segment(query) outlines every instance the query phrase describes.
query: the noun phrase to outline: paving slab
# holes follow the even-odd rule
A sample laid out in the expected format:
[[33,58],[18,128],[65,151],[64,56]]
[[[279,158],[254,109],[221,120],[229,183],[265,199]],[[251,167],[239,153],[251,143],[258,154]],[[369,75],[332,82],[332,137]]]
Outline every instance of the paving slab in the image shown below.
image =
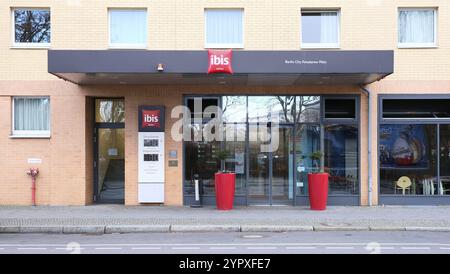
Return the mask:
[[370,207],[348,206],[330,206],[324,211],[313,211],[306,207],[272,207],[268,206],[248,207],[239,206],[229,211],[220,211],[213,207],[194,208],[177,206],[153,206],[93,205],[89,206],[0,206],[0,233],[13,233],[51,230],[57,233],[62,226],[62,233],[123,233],[127,230],[142,231],[162,230],[167,231],[170,225],[172,232],[187,231],[274,231],[309,230],[313,227],[315,231],[346,230],[445,230],[450,227],[450,206],[382,206]]

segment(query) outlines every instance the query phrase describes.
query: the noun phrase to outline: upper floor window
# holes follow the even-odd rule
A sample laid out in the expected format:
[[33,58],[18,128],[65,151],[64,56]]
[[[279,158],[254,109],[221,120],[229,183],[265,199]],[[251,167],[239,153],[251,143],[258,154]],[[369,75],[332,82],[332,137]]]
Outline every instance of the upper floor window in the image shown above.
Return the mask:
[[205,9],[205,48],[243,48],[243,9]]
[[143,9],[110,9],[109,14],[110,48],[147,48],[147,10]]
[[302,11],[301,17],[302,27],[302,40],[301,44],[302,48],[340,48],[339,34],[340,30],[339,25],[339,11]]
[[14,39],[13,46],[20,47],[50,47],[51,30],[50,9],[34,8],[16,8],[12,10],[13,22],[13,31]]
[[433,8],[407,8],[399,10],[398,25],[398,47],[436,47],[437,27],[437,10]]
[[13,125],[12,132],[13,136],[26,137],[50,137],[50,101],[49,97],[13,97]]

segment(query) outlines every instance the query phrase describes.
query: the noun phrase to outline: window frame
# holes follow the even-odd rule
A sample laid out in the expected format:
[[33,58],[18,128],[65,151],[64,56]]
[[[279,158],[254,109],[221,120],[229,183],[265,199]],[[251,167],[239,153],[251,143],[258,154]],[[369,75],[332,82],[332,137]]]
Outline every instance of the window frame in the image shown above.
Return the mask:
[[[359,123],[361,114],[360,111],[360,99],[358,96],[352,95],[322,95],[320,105],[321,103],[321,123],[326,124],[334,124],[338,123],[343,124]],[[336,118],[327,118],[325,115],[325,102],[327,99],[338,100],[354,100],[355,108],[355,117],[353,118],[344,118],[340,117]]]
[[[402,8],[398,8],[397,17],[397,47],[400,49],[407,49],[428,48],[437,48],[438,46],[438,8],[436,7],[417,7],[419,8],[411,7],[400,7]],[[400,23],[399,18],[401,10],[402,11],[428,11],[426,10],[431,10],[433,11],[434,21],[434,42],[430,43],[401,43],[400,40]]]
[[423,94],[411,94],[407,94],[395,95],[379,95],[378,102],[378,114],[379,112],[378,118],[379,124],[401,124],[406,122],[413,123],[428,123],[432,122],[439,123],[450,123],[450,117],[441,117],[443,118],[435,117],[425,117],[427,118],[419,117],[414,117],[394,118],[384,117],[383,112],[383,108],[384,100],[406,100],[417,99],[415,100],[421,99],[425,100],[430,99],[443,99],[450,100],[450,96],[443,94],[442,95],[436,94],[425,95]]
[[[116,7],[112,7],[107,9],[108,19],[108,48],[111,49],[147,49],[148,47],[148,25],[149,21],[148,16],[148,8],[145,7],[141,8],[137,7],[129,8]],[[146,39],[145,43],[112,43],[111,40],[111,33],[112,35],[111,26],[111,11],[145,11],[146,13],[145,27],[146,31]]]
[[[301,49],[340,49],[341,47],[341,10],[339,9],[323,9],[321,10],[301,10],[300,13],[300,45]],[[322,13],[324,12],[336,12],[337,14],[337,23],[338,21],[337,30],[337,42],[335,43],[307,43],[303,42],[303,30],[302,17],[304,13]]]
[[[203,12],[204,14],[204,48],[207,49],[242,49],[244,48],[245,40],[245,9],[243,8],[204,8]],[[242,20],[242,43],[232,43],[228,44],[224,43],[218,43],[216,44],[207,42],[207,11],[210,10],[230,10],[239,11],[241,12]]]
[[[51,136],[51,118],[52,120],[51,109],[50,96],[12,96],[11,99],[11,105],[12,103],[11,112],[11,133],[10,137],[13,138],[50,138]],[[49,129],[47,130],[16,130],[15,127],[15,100],[20,98],[21,99],[48,99],[49,101]]]
[[10,9],[11,15],[11,48],[17,48],[21,49],[21,48],[25,49],[29,48],[34,49],[47,49],[51,48],[51,46],[52,34],[50,37],[50,43],[43,43],[29,42],[31,43],[17,42],[15,40],[15,11],[18,10],[42,10],[49,11],[50,15],[50,30],[52,30],[51,8],[49,7],[13,7]]

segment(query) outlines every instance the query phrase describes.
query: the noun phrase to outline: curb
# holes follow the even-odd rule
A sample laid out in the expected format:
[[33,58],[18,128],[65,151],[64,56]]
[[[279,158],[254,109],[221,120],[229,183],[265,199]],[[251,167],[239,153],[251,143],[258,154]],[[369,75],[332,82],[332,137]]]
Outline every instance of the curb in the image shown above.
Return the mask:
[[63,233],[63,226],[21,226],[19,229],[19,233],[59,233],[59,234]]
[[19,233],[20,231],[20,227],[18,226],[0,226],[0,233]]
[[290,225],[292,226],[272,225],[242,225],[240,229],[240,232],[284,232],[305,231],[313,231],[313,226],[296,226]]
[[450,227],[406,227],[405,230],[408,231],[420,231],[437,232],[450,232]]
[[170,228],[170,232],[240,232],[240,226],[238,225],[171,225]]
[[42,226],[26,225],[24,226],[0,226],[0,234],[13,233],[38,233],[61,234],[102,234],[125,233],[155,233],[200,232],[289,232],[312,231],[316,232],[327,231],[409,231],[436,232],[450,232],[450,227],[417,227],[411,226],[407,227],[391,226],[324,226],[306,226],[284,225],[105,225],[78,225],[56,226]]
[[314,226],[314,231],[369,231],[369,227],[359,226]]
[[91,225],[93,226],[85,225],[80,226],[74,225],[72,226],[63,226],[62,233],[67,234],[104,234],[105,232],[105,226]]
[[370,231],[406,231],[405,227],[398,227],[392,226],[394,227],[382,226],[371,226],[369,227]]
[[140,233],[161,232],[170,232],[170,225],[109,225],[105,227],[105,234],[120,233]]

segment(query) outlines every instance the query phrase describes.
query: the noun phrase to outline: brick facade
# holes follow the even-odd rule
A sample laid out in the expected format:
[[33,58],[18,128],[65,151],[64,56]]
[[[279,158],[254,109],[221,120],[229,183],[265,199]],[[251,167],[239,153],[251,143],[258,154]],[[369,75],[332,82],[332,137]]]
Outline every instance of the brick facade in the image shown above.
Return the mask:
[[[448,94],[450,90],[450,12],[450,2],[446,0],[353,0],[343,1],[331,0],[323,1],[267,0],[190,1],[178,0],[133,1],[107,0],[92,1],[88,0],[13,0],[0,2],[0,25],[4,27],[0,31],[0,157],[1,176],[0,183],[0,205],[30,205],[30,178],[24,173],[28,167],[27,158],[40,158],[44,161],[38,166],[41,170],[38,180],[37,203],[43,205],[83,205],[92,203],[93,183],[93,97],[125,97],[126,116],[125,167],[125,204],[137,205],[137,108],[139,104],[165,105],[167,110],[166,119],[166,155],[169,150],[178,150],[179,167],[169,167],[166,160],[165,205],[182,205],[182,144],[172,141],[170,137],[170,128],[175,120],[170,118],[170,111],[173,106],[182,104],[183,94],[361,94],[360,150],[361,186],[361,205],[367,205],[367,154],[368,138],[377,139],[377,94],[400,93]],[[50,7],[52,30],[51,49],[108,49],[108,8],[119,7],[139,7],[148,9],[148,50],[204,50],[204,8],[216,8],[231,7],[244,9],[244,50],[300,50],[300,9],[305,8],[340,8],[341,50],[395,50],[395,73],[387,78],[366,87],[374,93],[372,100],[374,111],[367,113],[368,97],[355,86],[325,87],[257,87],[187,86],[80,86],[61,80],[47,72],[47,49],[20,49],[11,47],[12,43],[11,11],[12,7]],[[11,96],[39,96],[51,96],[51,138],[41,139],[21,139],[11,138]],[[398,7],[438,7],[438,47],[426,49],[397,49],[397,11]],[[377,143],[372,141],[373,202],[377,204]],[[372,120],[372,136],[367,136],[367,119],[369,115]]]

